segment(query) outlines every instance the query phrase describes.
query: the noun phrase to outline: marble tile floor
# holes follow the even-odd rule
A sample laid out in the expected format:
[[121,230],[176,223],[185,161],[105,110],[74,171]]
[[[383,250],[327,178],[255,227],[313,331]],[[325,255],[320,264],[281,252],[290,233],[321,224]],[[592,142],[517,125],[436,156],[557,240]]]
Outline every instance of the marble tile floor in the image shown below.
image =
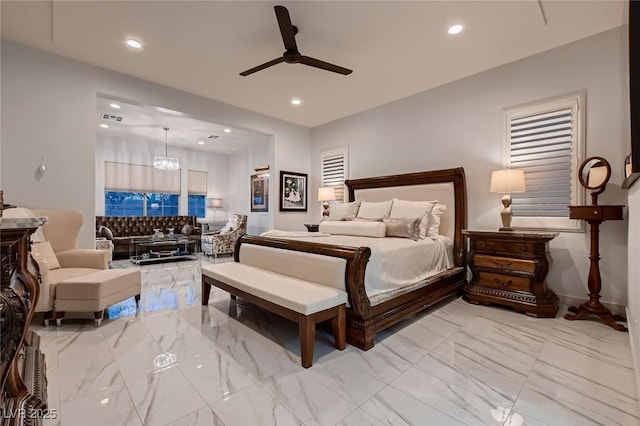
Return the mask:
[[[335,351],[329,335],[321,330],[317,340],[313,367],[306,370],[300,366],[297,325],[242,302],[231,302],[226,292],[213,289],[209,306],[200,306],[200,265],[214,261],[206,258],[195,261],[142,266],[143,287],[141,311],[137,312],[132,298],[109,309],[110,318],[97,329],[90,319],[65,320],[61,328],[32,326],[42,339],[41,347],[46,356],[49,406],[57,410],[58,418],[45,421],[47,425],[326,425],[362,426],[367,425],[640,425],[640,411],[628,336],[594,321],[569,322],[561,318],[535,319],[499,307],[475,306],[455,298],[379,334],[375,348],[365,352],[348,345],[345,351]],[[126,261],[114,261],[113,267],[131,267]],[[227,256],[217,262],[231,261]]]

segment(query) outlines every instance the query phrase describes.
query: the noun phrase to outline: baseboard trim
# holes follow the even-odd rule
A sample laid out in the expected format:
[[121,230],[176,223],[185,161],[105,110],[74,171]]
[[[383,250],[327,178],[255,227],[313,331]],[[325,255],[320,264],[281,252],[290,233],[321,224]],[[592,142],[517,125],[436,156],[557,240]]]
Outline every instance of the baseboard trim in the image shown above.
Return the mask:
[[634,336],[638,335],[636,333],[636,327],[630,317],[628,308],[626,308],[626,317],[628,321],[629,336],[634,366],[635,372],[637,391],[640,392],[640,369],[638,363],[639,359],[637,349],[637,343]]

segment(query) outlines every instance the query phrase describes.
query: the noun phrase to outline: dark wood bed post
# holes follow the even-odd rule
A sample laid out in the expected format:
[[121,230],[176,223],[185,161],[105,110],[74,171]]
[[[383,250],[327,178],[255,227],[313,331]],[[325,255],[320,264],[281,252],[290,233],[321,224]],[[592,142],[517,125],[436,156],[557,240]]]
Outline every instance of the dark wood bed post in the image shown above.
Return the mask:
[[346,181],[349,193],[349,199],[354,200],[354,190],[364,189],[453,182],[455,203],[454,232],[454,269],[442,272],[435,277],[429,278],[420,286],[408,292],[402,292],[380,303],[373,305],[367,295],[364,282],[366,266],[371,255],[371,250],[367,247],[350,247],[311,242],[244,235],[237,241],[234,257],[235,262],[239,261],[240,248],[242,244],[252,244],[280,249],[298,251],[346,259],[345,280],[350,306],[347,310],[347,341],[360,349],[367,350],[373,347],[376,333],[460,292],[465,280],[465,250],[462,231],[466,226],[467,211],[466,202],[466,183],[463,168],[450,169],[353,180]]

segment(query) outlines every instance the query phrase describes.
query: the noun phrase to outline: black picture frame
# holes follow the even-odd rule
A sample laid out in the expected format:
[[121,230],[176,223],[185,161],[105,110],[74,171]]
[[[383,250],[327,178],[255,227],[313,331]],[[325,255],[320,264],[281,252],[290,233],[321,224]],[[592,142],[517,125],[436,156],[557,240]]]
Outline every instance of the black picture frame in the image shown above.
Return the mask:
[[280,171],[280,186],[279,195],[280,197],[279,210],[283,212],[290,211],[307,212],[307,187],[308,175],[303,173]]
[[251,206],[251,212],[269,212],[269,176],[256,174],[251,176],[251,198],[250,202]]
[[631,141],[631,151],[629,158],[630,169],[627,173],[625,161],[625,169],[624,174],[626,178],[622,185],[622,189],[628,189],[637,181],[640,176],[640,55],[637,53],[640,48],[640,2],[636,1],[629,1],[629,32],[628,36],[629,44],[629,77],[630,99],[630,119]]

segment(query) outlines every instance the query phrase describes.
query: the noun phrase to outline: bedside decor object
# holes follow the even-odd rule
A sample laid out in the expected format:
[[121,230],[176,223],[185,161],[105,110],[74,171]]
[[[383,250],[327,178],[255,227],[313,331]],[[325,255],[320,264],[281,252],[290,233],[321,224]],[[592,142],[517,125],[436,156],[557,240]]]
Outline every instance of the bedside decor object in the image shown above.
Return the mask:
[[577,320],[582,319],[588,315],[596,315],[607,325],[619,331],[628,331],[627,327],[615,321],[627,322],[622,315],[615,315],[599,301],[602,283],[599,265],[599,228],[601,223],[607,220],[623,220],[623,205],[598,205],[597,201],[598,195],[604,191],[611,174],[610,164],[603,157],[590,157],[583,161],[578,172],[579,181],[585,188],[593,191],[591,195],[592,201],[590,206],[570,206],[569,218],[584,220],[589,223],[591,236],[590,245],[590,266],[588,278],[589,300],[576,307],[569,307],[571,314],[567,314],[563,317],[568,320]]
[[209,207],[213,209],[213,220],[215,223],[215,217],[216,209],[218,208],[222,208],[223,206],[223,199],[221,198],[208,198],[208,207]]
[[472,275],[471,281],[464,286],[463,297],[466,301],[474,304],[485,303],[493,303],[505,305],[534,317],[549,318],[555,317],[558,309],[558,299],[554,292],[548,289],[545,280],[551,264],[548,243],[559,234],[552,232],[539,232],[517,231],[510,232],[463,230],[462,232],[469,240],[469,250],[466,256]]
[[251,176],[251,212],[268,212],[269,188],[269,180],[268,165],[265,173],[258,173]]
[[304,224],[304,225],[307,229],[308,232],[318,232],[319,230],[319,224]]
[[321,216],[329,216],[329,201],[334,201],[336,198],[335,193],[335,189],[332,187],[319,187],[318,190],[318,201],[322,201],[323,211]]
[[280,174],[280,211],[294,211],[307,212],[307,174],[281,171]]
[[490,187],[490,192],[495,193],[503,193],[502,202],[503,208],[501,212],[502,223],[503,225],[500,229],[500,231],[510,231],[511,229],[512,212],[511,207],[511,193],[525,192],[525,181],[524,170],[520,169],[506,169],[492,172]]

